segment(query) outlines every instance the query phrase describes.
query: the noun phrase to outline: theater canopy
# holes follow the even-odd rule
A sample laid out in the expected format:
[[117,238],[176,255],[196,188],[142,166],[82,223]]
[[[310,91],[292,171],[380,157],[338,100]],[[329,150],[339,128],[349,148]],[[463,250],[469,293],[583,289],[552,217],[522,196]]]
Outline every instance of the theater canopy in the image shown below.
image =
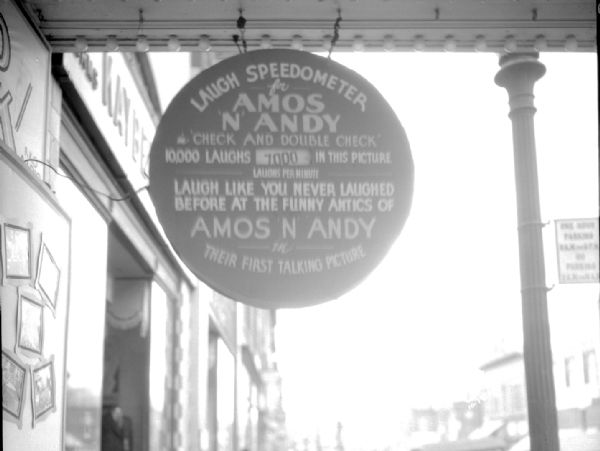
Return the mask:
[[[595,2],[590,0],[298,0],[98,0],[23,0],[56,52],[71,51],[75,48],[98,51],[119,49],[127,51],[138,49],[155,51],[186,50],[209,50],[230,52],[235,49],[233,34],[246,41],[248,49],[265,48],[302,48],[310,51],[327,50],[331,44],[336,18],[341,17],[336,50],[415,50],[486,51],[497,52],[505,50],[596,51]],[[240,14],[246,21],[237,22]]]

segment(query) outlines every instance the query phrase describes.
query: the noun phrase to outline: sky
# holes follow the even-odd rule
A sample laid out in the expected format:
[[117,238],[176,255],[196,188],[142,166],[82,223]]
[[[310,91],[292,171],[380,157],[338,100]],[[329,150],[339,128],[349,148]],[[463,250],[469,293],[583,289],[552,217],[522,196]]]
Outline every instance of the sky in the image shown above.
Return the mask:
[[[405,226],[381,264],[357,288],[335,300],[316,306],[278,311],[276,343],[279,367],[283,381],[283,400],[290,431],[298,436],[312,436],[318,431],[331,438],[337,421],[343,423],[345,441],[386,443],[401,428],[411,407],[448,406],[452,401],[480,399],[481,393],[481,365],[507,351],[522,349],[521,309],[512,135],[507,92],[493,83],[499,67],[497,55],[489,53],[333,53],[332,59],[360,73],[380,91],[396,113],[408,136],[415,167],[415,183],[411,210]],[[542,53],[540,59],[548,71],[535,86],[535,122],[542,221],[549,223],[543,230],[544,238],[549,307],[564,323],[555,329],[567,333],[572,322],[598,309],[598,284],[559,285],[557,279],[554,219],[598,217],[598,123],[596,54]],[[174,74],[162,94],[164,107],[186,80],[183,74]],[[598,327],[594,320],[585,327]],[[161,54],[151,54],[159,62]]]
[[[507,92],[492,81],[499,67],[495,54],[339,54],[333,58],[360,73],[377,87],[395,111],[408,136],[415,165],[415,186],[411,211],[407,223],[385,259],[359,287],[335,301],[306,309],[279,311],[277,345],[289,425],[297,425],[298,433],[332,426],[336,418],[344,424],[347,440],[382,438],[398,430],[409,407],[448,406],[453,401],[478,399],[481,382],[479,367],[505,350],[520,350],[522,343],[515,184]],[[548,73],[536,84],[536,128],[542,221],[598,216],[598,131],[595,55],[541,54]],[[553,223],[544,228],[547,286],[557,285]],[[558,287],[549,294],[549,302],[577,293],[589,303],[598,299],[597,286]]]

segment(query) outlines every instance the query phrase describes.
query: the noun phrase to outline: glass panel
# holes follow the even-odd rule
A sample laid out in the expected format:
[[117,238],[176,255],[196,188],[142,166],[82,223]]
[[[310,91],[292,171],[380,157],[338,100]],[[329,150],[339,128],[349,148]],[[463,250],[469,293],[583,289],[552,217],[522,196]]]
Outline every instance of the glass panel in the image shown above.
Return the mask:
[[217,395],[218,451],[230,451],[234,449],[234,388],[235,366],[234,358],[223,340],[219,338],[217,352]]
[[584,373],[584,383],[597,385],[597,365],[596,354],[594,350],[590,350],[585,352],[583,357]]
[[217,347],[219,339],[217,333],[210,333],[209,338],[208,356],[207,399],[207,408],[206,412],[207,416],[208,439],[209,451],[217,451],[218,446],[217,437],[218,428],[217,427]]
[[238,398],[238,427],[239,449],[247,451],[251,449],[252,427],[250,420],[251,406],[251,380],[245,365],[240,365],[238,373],[238,384],[237,388]]
[[172,416],[170,407],[172,403],[167,389],[172,378],[172,367],[171,363],[172,349],[172,341],[170,337],[172,318],[172,313],[170,304],[166,294],[157,283],[152,283],[151,306],[150,335],[150,369],[149,392],[149,417],[150,427],[149,450],[156,450],[169,449],[171,440],[169,427]]
[[100,426],[102,394],[104,318],[105,312],[107,254],[107,225],[98,213],[71,181],[57,177],[56,184],[58,199],[72,220],[71,253],[70,298],[67,343],[67,371],[66,426],[65,445],[67,450],[81,450],[100,449]]
[[565,384],[567,387],[571,387],[573,383],[574,375],[574,358],[572,357],[567,357],[565,360]]

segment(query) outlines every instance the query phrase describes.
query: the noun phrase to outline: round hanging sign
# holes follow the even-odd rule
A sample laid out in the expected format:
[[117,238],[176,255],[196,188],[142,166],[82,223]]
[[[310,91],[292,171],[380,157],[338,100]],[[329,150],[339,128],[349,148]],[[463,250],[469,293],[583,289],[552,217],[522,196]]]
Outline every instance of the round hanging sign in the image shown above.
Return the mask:
[[196,76],[175,96],[159,124],[150,152],[150,193],[160,221],[175,251],[201,281],[228,297],[261,308],[300,307],[335,299],[357,285],[378,265],[401,230],[409,213],[413,187],[413,164],[408,141],[399,120],[379,92],[361,76],[338,63],[310,53],[291,50],[257,50],[226,59]]

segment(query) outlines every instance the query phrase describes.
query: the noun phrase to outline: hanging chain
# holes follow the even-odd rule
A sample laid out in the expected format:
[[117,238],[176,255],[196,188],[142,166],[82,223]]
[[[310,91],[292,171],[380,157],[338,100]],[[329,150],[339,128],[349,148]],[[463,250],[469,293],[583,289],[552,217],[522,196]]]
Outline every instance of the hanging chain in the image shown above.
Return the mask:
[[143,29],[144,23],[143,9],[141,7],[138,12],[139,12],[138,21],[138,27],[137,34],[139,35],[141,34]]
[[[236,26],[240,32],[240,34],[233,34],[233,40],[236,45],[238,49],[239,53],[247,53],[247,43],[245,37],[245,25],[247,21],[242,14],[243,11],[240,7],[239,12],[239,16],[236,22]],[[242,47],[240,47],[240,42],[241,40]]]
[[329,51],[328,58],[331,59],[331,55],[334,48],[339,38],[339,34],[340,24],[342,19],[341,14],[341,9],[338,8],[337,13],[338,11],[338,16],[334,24],[334,30],[332,38],[330,43],[330,47]]

